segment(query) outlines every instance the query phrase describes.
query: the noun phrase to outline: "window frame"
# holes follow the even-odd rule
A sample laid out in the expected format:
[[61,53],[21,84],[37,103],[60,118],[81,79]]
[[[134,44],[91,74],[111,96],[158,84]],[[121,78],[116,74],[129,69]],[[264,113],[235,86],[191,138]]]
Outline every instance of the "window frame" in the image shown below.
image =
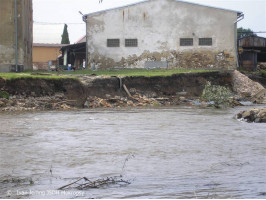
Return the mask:
[[194,39],[192,38],[180,38],[180,46],[194,46]]
[[135,39],[125,39],[125,47],[138,47],[138,39],[134,38]]
[[114,47],[120,47],[120,39],[115,38],[113,39],[107,39],[107,47],[113,48]]
[[211,38],[204,37],[206,38],[199,38],[199,46],[213,46],[213,39]]

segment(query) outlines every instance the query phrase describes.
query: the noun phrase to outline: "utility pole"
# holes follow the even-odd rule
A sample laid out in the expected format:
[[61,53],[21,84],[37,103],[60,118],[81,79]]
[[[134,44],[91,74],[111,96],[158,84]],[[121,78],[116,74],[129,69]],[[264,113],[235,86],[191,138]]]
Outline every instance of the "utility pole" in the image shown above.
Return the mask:
[[82,18],[85,23],[86,27],[86,32],[85,30],[86,36],[86,57],[85,66],[87,69],[88,65],[88,44],[87,29],[87,17],[88,16],[84,15],[83,14],[80,10],[79,12],[82,16]]
[[18,20],[17,5],[17,0],[14,0],[15,6],[14,5],[15,9],[14,7],[15,11],[14,13],[15,17],[14,15],[15,19],[15,65],[16,69],[15,67],[16,72],[18,72]]

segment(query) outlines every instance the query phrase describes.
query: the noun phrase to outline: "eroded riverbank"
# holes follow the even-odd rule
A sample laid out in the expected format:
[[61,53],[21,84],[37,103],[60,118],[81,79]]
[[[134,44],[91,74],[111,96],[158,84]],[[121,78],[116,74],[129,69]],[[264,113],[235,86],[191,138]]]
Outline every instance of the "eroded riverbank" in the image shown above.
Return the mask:
[[0,99],[0,111],[16,111],[39,110],[68,110],[80,108],[93,108],[106,107],[110,108],[121,107],[135,107],[148,106],[150,107],[159,106],[194,105],[193,104],[206,106],[206,102],[201,102],[200,97],[207,82],[217,85],[224,86],[232,90],[236,90],[238,94],[233,101],[233,105],[240,105],[236,100],[245,99],[249,94],[248,90],[254,93],[264,87],[258,87],[253,84],[249,84],[243,87],[243,84],[248,83],[244,80],[239,83],[232,74],[232,72],[219,72],[214,72],[176,74],[171,76],[139,77],[109,77],[85,75],[72,75],[76,78],[54,79],[42,79],[24,78],[8,80],[0,79],[0,85],[1,91],[5,91],[9,93],[9,99]]
[[231,79],[229,73],[210,72],[206,73],[179,74],[166,77],[98,77],[85,75],[79,76],[75,79],[18,79],[8,80],[0,79],[0,87],[2,91],[6,91],[11,95],[9,100],[0,99],[0,110],[5,111],[42,110],[52,110],[69,109],[87,107],[95,108],[96,107],[117,107],[140,106],[179,105],[184,103],[188,99],[197,99],[200,95],[207,81],[211,82],[218,85],[223,85],[231,87],[230,83]]

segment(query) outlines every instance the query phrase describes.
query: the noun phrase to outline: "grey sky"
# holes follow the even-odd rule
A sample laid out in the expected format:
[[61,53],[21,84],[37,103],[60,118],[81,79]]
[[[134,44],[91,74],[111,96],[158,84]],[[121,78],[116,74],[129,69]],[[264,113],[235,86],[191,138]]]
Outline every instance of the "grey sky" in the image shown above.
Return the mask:
[[[80,38],[85,35],[85,25],[79,12],[80,11],[84,14],[106,9],[125,5],[141,1],[139,0],[103,0],[103,3],[99,4],[99,0],[33,0],[33,13],[35,22],[60,23],[67,23],[69,27],[69,32],[71,44],[75,42]],[[260,31],[266,31],[266,0],[184,0],[186,1],[206,5],[223,8],[234,10],[241,11],[245,14],[245,19],[241,21],[238,25],[239,27],[250,28],[255,32]],[[266,34],[257,34],[261,36],[266,37]]]

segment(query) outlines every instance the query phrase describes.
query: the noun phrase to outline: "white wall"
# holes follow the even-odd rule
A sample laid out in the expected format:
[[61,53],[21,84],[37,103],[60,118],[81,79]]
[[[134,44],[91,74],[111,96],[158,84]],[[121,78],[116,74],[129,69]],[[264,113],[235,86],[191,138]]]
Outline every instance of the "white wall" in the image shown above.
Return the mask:
[[[143,67],[146,60],[165,60],[169,62],[169,66],[174,67],[184,67],[182,63],[186,56],[191,60],[195,54],[199,57],[196,62],[203,62],[202,68],[206,68],[210,66],[231,68],[235,67],[234,27],[234,23],[237,19],[237,13],[235,12],[171,0],[153,0],[141,3],[122,8],[115,9],[88,16],[87,21],[88,48],[90,61],[95,60],[102,68],[113,67]],[[198,38],[212,38],[213,42],[213,46],[198,46]],[[194,45],[189,47],[180,46],[180,38],[194,38]],[[138,47],[125,47],[124,39],[134,39],[138,39]],[[120,39],[120,47],[107,47],[107,39],[113,39],[115,38]],[[206,58],[210,63],[206,65]],[[229,66],[220,66],[223,60],[223,65]],[[215,61],[220,62],[217,66]],[[194,67],[195,63],[191,66],[186,67]],[[185,65],[192,65],[188,63]],[[227,58],[230,58],[228,62]]]

